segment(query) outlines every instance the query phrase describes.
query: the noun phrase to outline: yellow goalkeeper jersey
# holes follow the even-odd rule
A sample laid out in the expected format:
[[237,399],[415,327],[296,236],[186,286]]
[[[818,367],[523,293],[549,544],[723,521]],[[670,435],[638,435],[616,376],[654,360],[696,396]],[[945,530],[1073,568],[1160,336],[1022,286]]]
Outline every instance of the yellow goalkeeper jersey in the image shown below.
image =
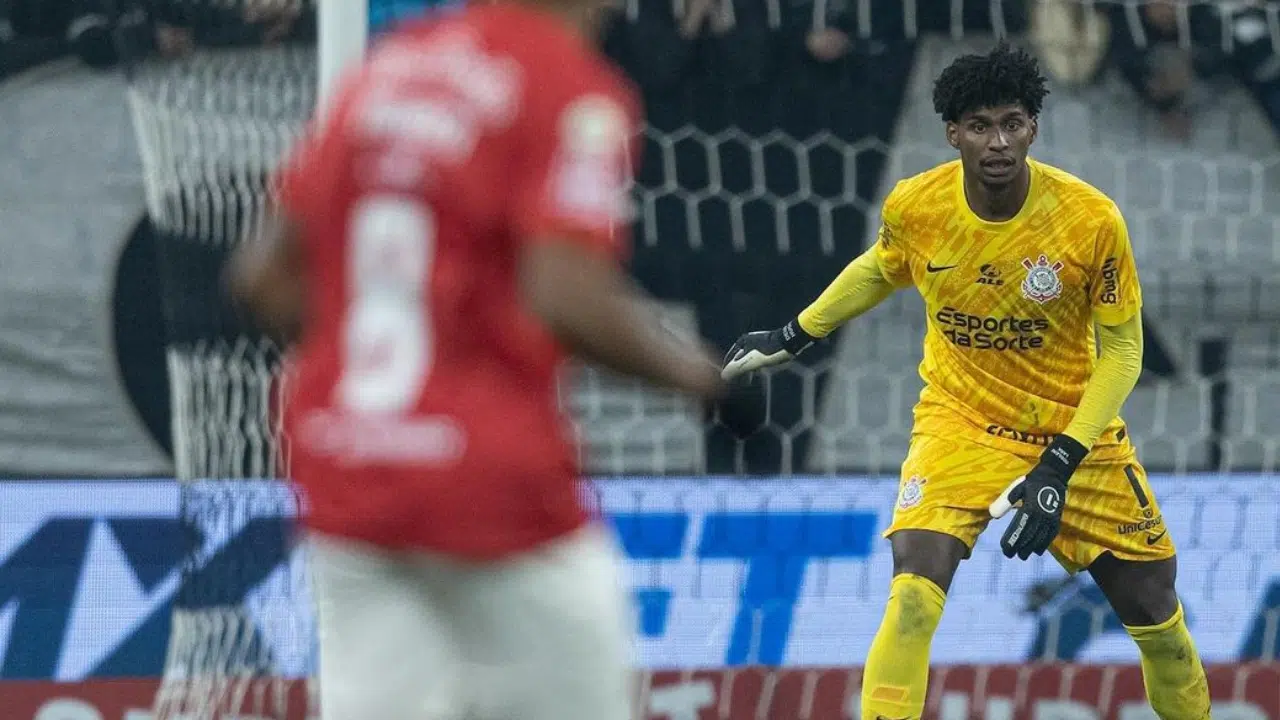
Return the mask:
[[[990,223],[974,214],[965,199],[960,162],[954,161],[898,183],[884,203],[876,253],[882,274],[896,286],[915,285],[925,301],[928,316],[920,374],[926,383],[916,410],[916,433],[957,435],[957,419],[972,427],[974,438],[1003,448],[1037,454],[1053,435],[1063,432],[1074,415],[1096,361],[1094,321],[1110,326],[1123,324],[1141,309],[1141,292],[1125,221],[1114,202],[1099,190],[1064,171],[1029,159],[1031,182],[1029,195],[1021,211],[1011,220]],[[1108,446],[1129,445],[1123,425],[1117,417],[1104,430],[1094,449],[1105,458]]]

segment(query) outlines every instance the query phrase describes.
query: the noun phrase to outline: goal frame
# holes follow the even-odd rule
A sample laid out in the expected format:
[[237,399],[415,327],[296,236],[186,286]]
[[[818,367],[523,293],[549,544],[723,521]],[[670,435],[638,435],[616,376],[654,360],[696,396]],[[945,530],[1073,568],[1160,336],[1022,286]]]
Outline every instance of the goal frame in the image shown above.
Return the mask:
[[338,78],[361,58],[367,49],[370,26],[368,0],[319,0],[317,6],[318,35],[317,42],[318,82],[317,95],[319,106],[323,107],[329,100]]

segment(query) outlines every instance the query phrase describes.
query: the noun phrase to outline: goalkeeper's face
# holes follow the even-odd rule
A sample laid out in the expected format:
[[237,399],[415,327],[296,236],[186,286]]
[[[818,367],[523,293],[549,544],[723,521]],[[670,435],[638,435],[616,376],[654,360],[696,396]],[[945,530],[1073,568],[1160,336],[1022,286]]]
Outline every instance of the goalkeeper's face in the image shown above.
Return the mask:
[[1037,134],[1037,123],[1019,103],[994,107],[981,108],[965,113],[956,122],[948,123],[946,130],[949,143],[959,151],[966,176],[979,178],[987,187],[1001,187],[1011,183],[1025,171],[1027,154]]

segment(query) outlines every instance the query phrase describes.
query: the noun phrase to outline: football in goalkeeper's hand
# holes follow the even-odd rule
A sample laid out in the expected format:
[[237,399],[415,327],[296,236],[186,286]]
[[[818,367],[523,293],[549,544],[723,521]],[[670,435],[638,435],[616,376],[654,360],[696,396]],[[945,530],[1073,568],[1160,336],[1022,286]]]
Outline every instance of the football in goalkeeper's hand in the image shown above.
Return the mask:
[[749,374],[727,381],[725,395],[715,403],[716,420],[739,439],[747,438],[764,427],[767,421],[767,398],[764,380],[755,374]]

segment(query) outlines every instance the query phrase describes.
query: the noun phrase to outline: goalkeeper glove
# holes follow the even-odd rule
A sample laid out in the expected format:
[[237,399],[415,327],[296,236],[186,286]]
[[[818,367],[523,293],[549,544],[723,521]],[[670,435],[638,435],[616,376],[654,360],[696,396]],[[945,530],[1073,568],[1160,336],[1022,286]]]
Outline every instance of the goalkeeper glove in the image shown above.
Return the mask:
[[1015,505],[1021,504],[1001,539],[1001,547],[1005,557],[1027,560],[1032,554],[1042,555],[1050,546],[1060,530],[1068,480],[1089,451],[1081,443],[1065,435],[1058,435],[1050,444],[1034,468],[1026,475],[1015,480],[989,508],[992,517],[999,518]]
[[742,375],[767,367],[779,365],[790,361],[817,340],[802,329],[798,320],[792,320],[778,330],[750,332],[739,337],[725,357],[725,364],[721,374],[723,379],[730,381]]

